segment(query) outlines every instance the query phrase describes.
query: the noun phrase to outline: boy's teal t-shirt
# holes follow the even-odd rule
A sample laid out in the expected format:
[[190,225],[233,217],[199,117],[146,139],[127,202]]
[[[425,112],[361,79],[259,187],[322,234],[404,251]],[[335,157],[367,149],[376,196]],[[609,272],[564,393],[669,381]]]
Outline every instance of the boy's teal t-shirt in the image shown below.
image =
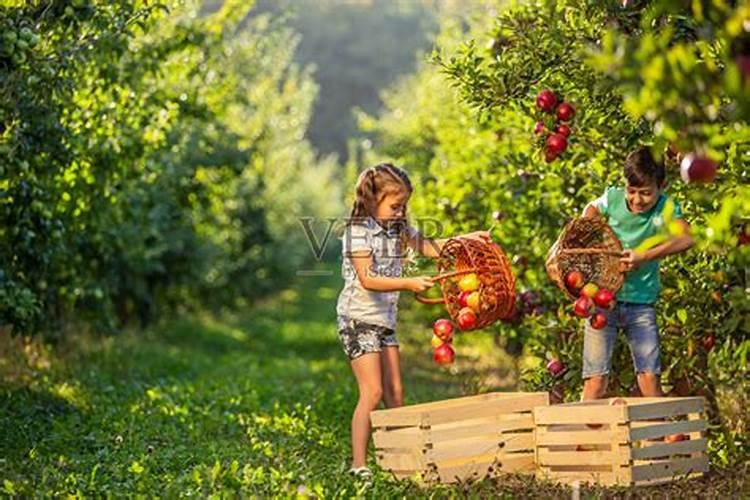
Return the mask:
[[[606,188],[604,195],[594,201],[594,205],[607,220],[625,249],[634,249],[647,238],[655,234],[661,223],[661,216],[668,198],[664,193],[660,194],[657,202],[653,208],[646,213],[638,214],[631,212],[627,206],[624,188]],[[622,288],[617,294],[617,301],[643,304],[653,304],[657,299],[660,291],[659,260],[652,260],[643,263],[633,270],[625,274],[625,280]],[[681,208],[674,199],[674,218],[682,218]]]

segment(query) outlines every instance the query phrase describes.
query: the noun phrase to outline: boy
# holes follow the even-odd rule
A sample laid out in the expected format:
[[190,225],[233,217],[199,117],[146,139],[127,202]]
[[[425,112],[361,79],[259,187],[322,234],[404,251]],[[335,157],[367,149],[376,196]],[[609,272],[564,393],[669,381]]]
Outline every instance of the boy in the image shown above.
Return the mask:
[[648,147],[642,147],[627,156],[624,168],[625,188],[608,188],[602,196],[591,203],[584,210],[584,217],[604,216],[625,248],[621,263],[626,274],[623,286],[617,295],[617,304],[611,311],[605,311],[608,323],[602,330],[594,330],[587,322],[585,327],[583,356],[584,400],[603,398],[606,393],[612,353],[619,327],[625,331],[631,350],[639,388],[644,397],[663,396],[660,383],[660,350],[654,305],[660,292],[659,258],[685,251],[694,245],[689,226],[682,218],[680,208],[674,200],[674,217],[682,229],[681,234],[640,254],[633,249],[658,230],[654,220],[660,218],[668,198],[663,192],[666,186],[664,166],[655,161]]

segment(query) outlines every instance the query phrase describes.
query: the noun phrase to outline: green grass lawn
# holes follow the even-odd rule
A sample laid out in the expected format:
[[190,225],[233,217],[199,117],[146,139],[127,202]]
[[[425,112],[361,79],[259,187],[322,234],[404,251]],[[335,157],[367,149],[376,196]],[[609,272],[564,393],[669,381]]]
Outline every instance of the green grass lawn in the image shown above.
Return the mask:
[[[340,280],[335,276],[301,278],[296,286],[249,310],[218,316],[204,315],[176,319],[144,332],[130,332],[108,338],[82,337],[54,349],[5,337],[0,363],[0,493],[22,496],[87,496],[144,494],[162,496],[316,496],[327,497],[504,496],[566,497],[571,494],[562,488],[517,477],[474,484],[422,490],[409,482],[396,482],[379,472],[370,488],[348,477],[350,415],[356,399],[356,387],[335,333],[335,302]],[[514,390],[516,379],[514,363],[481,332],[455,341],[459,360],[451,370],[437,368],[430,359],[430,331],[425,306],[405,307],[399,325],[407,403],[426,401],[489,390]],[[643,495],[681,494],[682,490],[703,496],[736,491],[743,478],[714,473],[708,479],[662,488],[637,490]],[[627,490],[585,490],[588,496],[629,496]],[[402,304],[412,302],[405,293]]]

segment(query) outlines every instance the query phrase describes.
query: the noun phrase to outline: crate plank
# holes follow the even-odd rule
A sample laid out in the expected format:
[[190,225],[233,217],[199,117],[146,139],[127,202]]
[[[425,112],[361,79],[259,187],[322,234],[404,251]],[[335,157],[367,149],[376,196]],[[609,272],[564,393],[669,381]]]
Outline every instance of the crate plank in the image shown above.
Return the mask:
[[628,464],[630,459],[630,453],[623,454],[610,450],[586,451],[554,451],[543,447],[538,449],[537,457],[538,463],[547,466],[565,465],[574,464],[580,466],[591,465]]
[[708,471],[708,457],[705,456],[697,458],[690,458],[679,460],[672,460],[656,464],[632,466],[633,480],[636,484],[641,481],[662,478],[676,478],[686,474],[698,472],[704,473]]
[[436,462],[463,457],[471,457],[479,455],[506,453],[524,450],[532,450],[534,445],[533,436],[530,432],[525,434],[509,435],[503,435],[500,439],[479,437],[438,444],[434,444],[432,449],[426,451],[426,455],[427,459],[432,462]]
[[628,406],[621,406],[627,410],[627,416],[629,420],[643,420],[657,418],[663,418],[704,411],[705,401],[703,397],[688,397],[686,398],[667,398],[663,401],[658,401]]
[[548,432],[544,427],[540,427],[536,432],[537,446],[565,445],[606,444],[628,442],[628,431],[625,429],[620,429],[609,431],[587,430],[563,431]]
[[581,406],[577,407],[573,406],[562,408],[558,405],[546,407],[538,407],[534,409],[534,420],[537,425],[550,424],[606,424],[626,422],[625,406],[605,406],[601,405]]
[[431,426],[429,433],[429,441],[435,444],[447,441],[451,441],[468,437],[473,437],[485,435],[493,435],[497,436],[506,431],[516,430],[533,429],[533,419],[530,413],[528,414],[519,414],[516,418],[508,419],[507,415],[495,416],[483,419],[475,419],[463,421],[462,422]]
[[545,393],[531,393],[513,398],[496,399],[477,403],[473,402],[459,407],[438,409],[430,412],[426,424],[430,426],[451,422],[476,418],[492,416],[500,413],[518,413],[532,410],[536,406],[546,401],[549,396]]
[[374,444],[376,448],[393,448],[410,447],[421,448],[425,447],[428,439],[428,431],[415,427],[388,431],[381,429],[375,430],[372,435]]
[[633,449],[631,453],[633,459],[639,460],[673,455],[678,454],[685,454],[697,452],[702,452],[706,451],[707,440],[704,438],[699,439],[682,441],[673,443],[663,443],[645,448]]
[[690,420],[688,421],[672,422],[668,423],[660,422],[638,427],[630,430],[630,440],[635,441],[657,438],[679,433],[690,433],[706,430],[706,422],[703,420]]
[[425,468],[427,465],[427,461],[423,455],[415,453],[390,453],[386,452],[377,454],[377,462],[380,467],[387,470],[417,470]]
[[607,486],[618,485],[618,478],[616,474],[611,472],[577,471],[543,471],[538,474],[538,478],[569,484],[576,482],[596,484]]

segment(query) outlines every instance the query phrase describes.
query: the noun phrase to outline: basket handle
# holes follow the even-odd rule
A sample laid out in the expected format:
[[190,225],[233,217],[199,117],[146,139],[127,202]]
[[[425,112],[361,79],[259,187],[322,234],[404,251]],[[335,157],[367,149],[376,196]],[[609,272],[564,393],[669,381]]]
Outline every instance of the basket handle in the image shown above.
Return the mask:
[[575,248],[573,249],[563,249],[559,252],[562,254],[597,254],[621,257],[625,254],[621,251],[609,250],[602,248]]
[[[470,268],[462,270],[450,272],[441,274],[431,278],[436,281],[442,281],[449,278],[459,275],[472,273],[476,272],[477,268]],[[415,299],[421,303],[429,305],[444,304],[446,300],[442,297],[438,298],[430,298],[424,297],[415,292]]]

